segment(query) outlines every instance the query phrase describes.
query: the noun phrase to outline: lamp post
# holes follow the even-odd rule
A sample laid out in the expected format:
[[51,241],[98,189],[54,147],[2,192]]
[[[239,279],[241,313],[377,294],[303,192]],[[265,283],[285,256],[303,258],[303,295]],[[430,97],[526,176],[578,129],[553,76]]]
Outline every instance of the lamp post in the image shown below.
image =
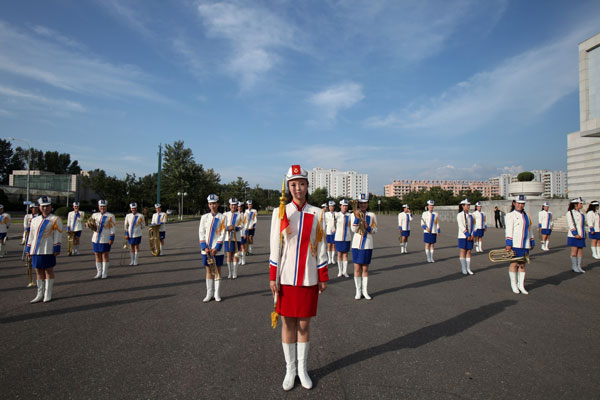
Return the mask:
[[28,147],[28,157],[27,166],[28,170],[27,177],[27,190],[26,197],[27,207],[30,203],[30,175],[31,153],[31,146],[30,146],[28,141],[24,139],[9,137],[8,139],[12,141],[21,141],[25,143]]
[[180,196],[180,213],[179,211],[180,217],[179,215],[180,222],[183,218],[183,202],[184,196],[187,196],[187,192],[178,192],[177,195]]

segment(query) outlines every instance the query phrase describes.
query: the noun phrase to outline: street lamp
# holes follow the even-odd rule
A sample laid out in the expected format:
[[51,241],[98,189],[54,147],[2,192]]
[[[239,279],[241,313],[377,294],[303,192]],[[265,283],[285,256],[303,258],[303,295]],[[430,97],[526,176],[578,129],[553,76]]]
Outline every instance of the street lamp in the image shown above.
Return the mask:
[[183,218],[183,200],[184,196],[187,196],[187,192],[178,192],[177,194],[180,198],[180,207],[179,215],[180,222]]
[[15,141],[21,141],[25,143],[28,147],[28,158],[27,165],[28,169],[27,178],[27,190],[26,197],[27,207],[30,203],[30,175],[31,153],[31,146],[30,146],[28,141],[24,139],[9,137],[8,140]]

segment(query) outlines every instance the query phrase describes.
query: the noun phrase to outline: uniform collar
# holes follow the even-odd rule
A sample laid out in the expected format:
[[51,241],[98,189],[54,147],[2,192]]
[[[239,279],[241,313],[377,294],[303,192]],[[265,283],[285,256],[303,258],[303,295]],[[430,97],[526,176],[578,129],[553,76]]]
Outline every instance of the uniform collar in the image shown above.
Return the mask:
[[300,206],[294,201],[296,200],[292,200],[292,202],[298,211],[302,211],[302,210],[305,206],[306,205],[306,201]]

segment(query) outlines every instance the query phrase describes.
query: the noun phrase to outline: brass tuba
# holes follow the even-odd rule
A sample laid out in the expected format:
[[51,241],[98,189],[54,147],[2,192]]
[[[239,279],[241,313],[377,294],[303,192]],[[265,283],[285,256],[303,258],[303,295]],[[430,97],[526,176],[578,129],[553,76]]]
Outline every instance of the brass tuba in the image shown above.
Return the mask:
[[159,256],[160,254],[160,225],[151,225],[148,229],[149,245],[151,253],[154,256]]
[[97,232],[98,229],[96,220],[95,219],[93,216],[90,216],[87,221],[86,224],[86,226],[94,232]]
[[529,254],[521,257],[515,257],[515,253],[511,250],[501,249],[490,250],[488,256],[491,262],[519,262],[530,263],[530,258]]
[[357,200],[352,200],[352,202],[353,212],[355,216],[359,221],[357,231],[359,235],[363,236],[366,234],[367,230],[367,225],[365,215],[362,211],[360,211]]
[[67,231],[68,247],[68,256],[70,256],[73,254],[74,242],[75,236],[75,232],[71,231]]

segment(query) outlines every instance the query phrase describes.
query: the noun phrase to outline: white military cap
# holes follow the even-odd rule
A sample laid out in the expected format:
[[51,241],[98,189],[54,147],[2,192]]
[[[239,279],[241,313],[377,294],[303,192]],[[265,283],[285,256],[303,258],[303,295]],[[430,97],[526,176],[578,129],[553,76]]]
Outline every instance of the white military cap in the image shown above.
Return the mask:
[[286,175],[286,180],[289,181],[296,179],[308,179],[308,172],[299,165],[292,165],[289,169]]
[[369,200],[369,194],[367,193],[361,193],[358,200],[360,202],[368,202]]
[[571,203],[583,203],[583,199],[580,197],[577,198],[573,199],[572,198]]
[[466,198],[459,203],[462,205],[469,205],[471,204],[468,198]]
[[208,203],[212,203],[217,202],[219,201],[219,197],[215,194],[210,194],[207,198]]
[[435,204],[434,200],[428,200],[427,203],[427,205],[433,205]]
[[526,203],[526,196],[524,195],[519,195],[515,198],[515,202],[520,203],[524,203],[522,204]]
[[156,208],[161,208],[161,204],[159,203],[157,203],[153,206]]
[[475,205],[478,206],[482,206],[482,203],[478,201],[478,203],[477,201]]
[[38,204],[36,202],[32,202],[31,204],[30,202],[29,208],[34,208],[38,207]]
[[589,204],[596,206],[600,204],[598,201],[593,201]]
[[341,205],[345,205],[348,206],[349,204],[348,200],[344,199],[342,199],[339,204]]
[[75,207],[79,207],[80,205],[80,203],[76,201],[72,203],[72,206]]
[[335,206],[335,201],[331,200],[328,202],[329,207],[330,206]]
[[250,199],[245,202],[248,204],[252,204],[252,200]]
[[0,204],[0,209],[3,209],[4,208],[2,204]]
[[41,206],[50,205],[51,203],[51,198],[48,196],[41,196],[38,200],[39,205]]
[[107,201],[105,200],[98,200],[98,206],[107,206]]
[[241,207],[242,207],[244,203],[240,201],[238,201],[238,206]]
[[133,202],[129,205],[133,210],[133,208],[137,209],[137,203]]
[[327,207],[327,205],[328,204],[324,203],[320,206],[323,208],[323,207]]
[[546,202],[543,203],[543,206],[548,206],[549,208],[550,204],[550,203],[546,201]]
[[409,205],[408,204],[404,204],[403,203],[402,208],[409,208]]
[[229,200],[229,204],[233,204],[237,205],[238,203],[238,202],[237,198],[230,198]]

